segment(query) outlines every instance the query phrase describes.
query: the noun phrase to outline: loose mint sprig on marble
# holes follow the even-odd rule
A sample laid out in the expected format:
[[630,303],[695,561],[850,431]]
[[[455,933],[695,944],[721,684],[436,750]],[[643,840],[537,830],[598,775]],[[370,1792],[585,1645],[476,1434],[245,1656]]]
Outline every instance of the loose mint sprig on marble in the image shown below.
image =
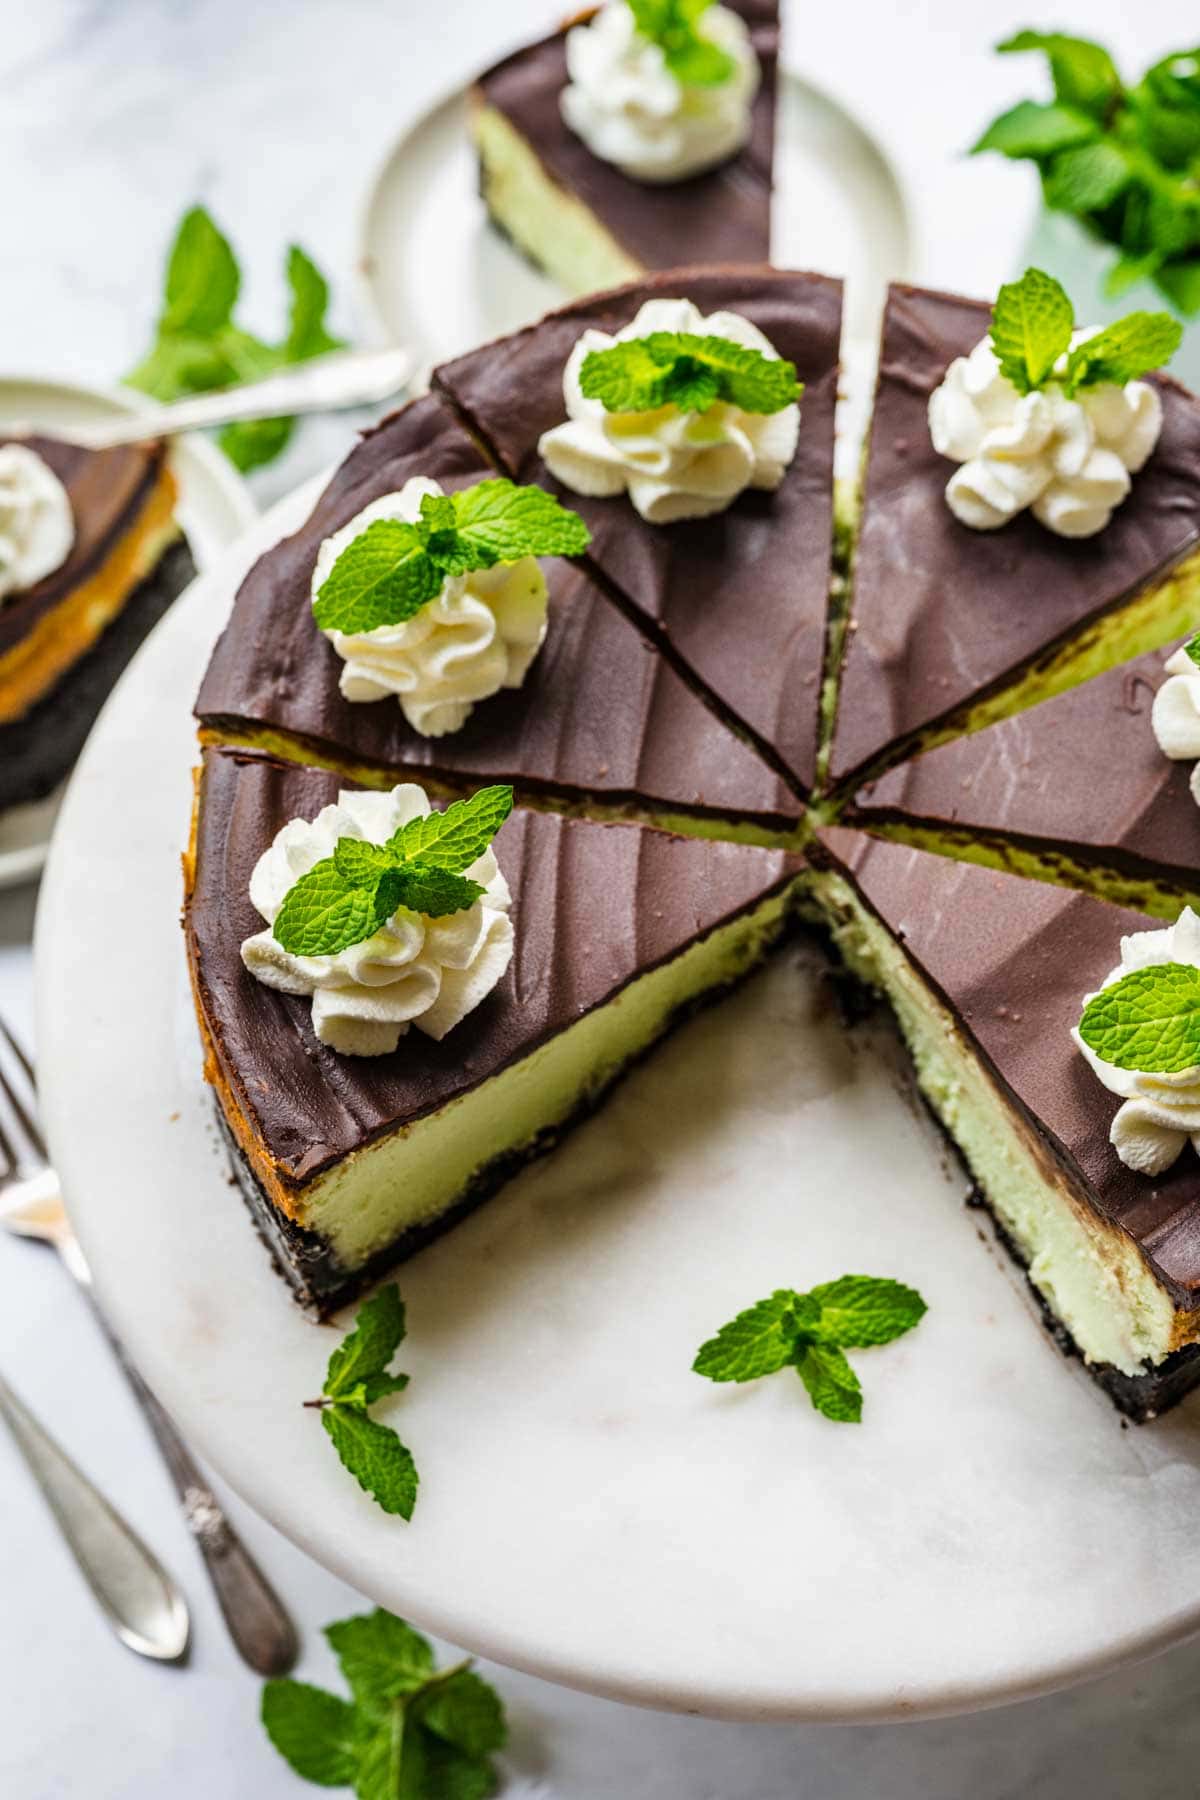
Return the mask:
[[486,890],[462,873],[482,856],[513,808],[513,788],[494,786],[402,825],[382,846],[351,837],[339,838],[333,855],[319,862],[289,890],[273,924],[273,936],[285,951],[298,956],[334,955],[373,936],[401,907],[436,919],[470,908]]
[[1084,1043],[1102,1061],[1122,1070],[1173,1075],[1200,1065],[1200,969],[1192,965],[1167,962],[1132,970],[1093,996],[1084,1009],[1078,1032]]
[[913,1329],[928,1309],[917,1291],[891,1279],[848,1274],[804,1293],[782,1288],[739,1315],[702,1346],[692,1368],[715,1382],[746,1382],[791,1366],[798,1372],[815,1409],[836,1422],[861,1422],[862,1386],[843,1351],[887,1343]]
[[405,1308],[396,1283],[383,1287],[359,1308],[354,1327],[330,1356],[321,1399],[304,1403],[321,1411],[322,1422],[344,1466],[385,1511],[410,1520],[416,1500],[419,1480],[413,1457],[394,1430],[369,1417],[369,1408],[386,1396],[405,1390],[409,1376],[389,1373],[389,1366],[406,1333]]
[[772,414],[796,402],[803,392],[794,364],[716,335],[662,331],[620,342],[608,348],[589,352],[581,364],[580,383],[584,397],[598,399],[609,413],[645,412],[670,404],[685,412],[704,413],[720,400],[749,413]]
[[[1070,349],[1075,322],[1073,305],[1059,282],[1038,268],[1029,268],[1019,280],[1001,287],[992,315],[991,343],[1002,373],[1022,395],[1055,383],[1070,397],[1084,388],[1105,383],[1123,384],[1165,364],[1179,347],[1183,327],[1166,312],[1134,312]],[[1064,353],[1068,357],[1061,375],[1054,371]]]
[[424,495],[417,522],[395,519],[376,520],[354,539],[339,556],[314,600],[314,618],[320,629],[359,633],[409,620],[440,593],[446,579],[532,556],[571,556],[583,553],[592,538],[586,523],[546,491],[535,486],[519,486],[506,478],[493,478],[446,496]]
[[683,85],[714,86],[722,84],[732,76],[736,66],[733,58],[699,30],[699,25],[712,0],[627,0],[639,34],[662,49],[666,67]]
[[404,1621],[381,1609],[329,1625],[324,1631],[352,1694],[351,1700],[290,1678],[267,1681],[262,1691],[261,1720],[273,1746],[301,1778],[324,1787],[352,1787],[359,1800],[484,1800],[497,1789],[497,1773],[490,1759],[506,1742],[505,1710],[497,1693],[465,1662],[438,1671],[430,1643]]

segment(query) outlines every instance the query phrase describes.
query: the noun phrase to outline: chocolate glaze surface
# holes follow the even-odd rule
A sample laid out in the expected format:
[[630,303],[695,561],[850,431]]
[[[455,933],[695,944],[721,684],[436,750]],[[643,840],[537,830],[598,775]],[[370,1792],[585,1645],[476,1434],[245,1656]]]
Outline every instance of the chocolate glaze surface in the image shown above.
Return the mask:
[[442,402],[426,395],[365,436],[341,467],[300,530],[261,557],[244,582],[201,689],[196,713],[211,728],[276,727],[315,746],[389,769],[406,768],[456,786],[509,780],[526,794],[580,799],[586,792],[613,804],[634,802],[745,817],[785,826],[796,818],[797,804],[780,777],[722,723],[576,564],[550,559],[544,564],[551,596],[548,636],[522,687],[482,701],[461,731],[439,739],[424,738],[408,725],[396,700],[351,704],[338,691],[342,662],[312,620],[310,583],[320,543],[374,499],[400,488],[414,475],[427,475],[453,491],[494,472]]
[[1159,748],[1150,723],[1153,698],[1163,679],[1163,652],[1152,652],[974,735],[955,740],[894,769],[861,790],[852,815],[863,823],[900,821],[978,830],[1042,851],[1062,852],[1123,872],[1164,876],[1200,889],[1200,810],[1189,790],[1191,763],[1170,761]]
[[1032,1122],[1099,1214],[1119,1225],[1136,1243],[1182,1309],[1200,1306],[1200,1162],[1189,1147],[1157,1181],[1137,1174],[1122,1165],[1107,1137],[1119,1100],[1102,1086],[1075,1047],[1069,1033],[1078,1023],[1084,998],[1119,961],[1122,934],[1164,928],[1161,921],[1042,883],[836,829],[821,834],[823,848],[836,859],[954,1016],[975,1040],[998,1083]]
[[0,607],[0,656],[23,639],[42,617],[59,605],[75,587],[92,575],[136,517],[156,479],[166,454],[165,443],[157,442],[94,450],[42,435],[0,435],[0,446],[14,442],[26,445],[50,466],[68,492],[75,521],[75,541],[66,563],[27,591],[10,596]]
[[440,1044],[412,1030],[391,1057],[342,1057],[316,1042],[307,1001],[274,992],[251,977],[241,963],[240,943],[263,926],[247,892],[252,868],[281,826],[293,817],[313,817],[343,785],[333,774],[210,750],[204,757],[195,889],[187,913],[187,932],[206,1019],[226,1078],[284,1177],[300,1183],[399,1122],[417,1120],[499,1072],[684,946],[792,877],[801,866],[794,857],[744,846],[684,840],[630,826],[608,826],[517,810],[501,830],[495,848],[514,897],[515,955],[501,985]]
[[763,77],[753,105],[752,136],[743,151],[719,168],[664,186],[639,182],[595,156],[563,122],[559,102],[567,77],[564,28],[511,55],[481,76],[477,89],[486,103],[501,112],[530,145],[553,181],[584,203],[631,258],[646,268],[669,268],[693,260],[699,249],[713,262],[762,262],[769,256],[779,34],[778,7],[773,0],[725,0],[748,23]]
[[851,630],[847,639],[830,773],[839,782],[973,698],[1003,687],[1084,625],[1129,600],[1200,543],[1200,403],[1169,378],[1156,377],[1165,406],[1160,443],[1106,530],[1089,540],[1057,538],[1026,512],[996,532],[976,532],[956,521],[943,493],[955,465],[935,453],[928,430],[927,403],[954,357],[967,354],[988,332],[990,306],[926,290],[894,285],[884,319],[880,375],[866,468],[864,503],[856,556]]
[[[434,378],[511,476],[550,487],[587,519],[594,535],[589,559],[644,620],[805,791],[813,783],[832,543],[834,414],[841,322],[841,283],[830,278],[758,268],[677,270],[574,303],[535,325],[440,368]],[[589,500],[554,483],[536,451],[540,435],[565,417],[561,378],[569,353],[585,329],[613,332],[630,321],[646,298],[688,297],[705,313],[738,311],[762,329],[780,355],[794,362],[805,387],[797,454],[776,494],[746,493],[715,518],[655,526],[642,521],[625,497]]]

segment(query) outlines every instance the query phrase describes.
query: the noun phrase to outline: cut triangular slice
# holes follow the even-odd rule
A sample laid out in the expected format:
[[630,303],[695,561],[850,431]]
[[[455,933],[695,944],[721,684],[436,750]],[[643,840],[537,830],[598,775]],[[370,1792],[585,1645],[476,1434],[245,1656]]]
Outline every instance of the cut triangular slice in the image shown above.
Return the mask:
[[[677,655],[737,724],[805,792],[814,784],[833,538],[833,448],[842,298],[841,283],[825,277],[759,268],[725,269],[683,268],[580,302],[437,370],[434,379],[509,475],[550,487],[586,518],[594,534],[589,560],[635,617]],[[625,498],[589,499],[555,484],[538,454],[539,438],[564,418],[563,369],[578,339],[589,327],[611,333],[628,324],[645,301],[658,297],[689,299],[705,314],[736,311],[760,327],[781,357],[793,362],[804,385],[797,453],[776,493],[745,491],[727,510],[711,518],[654,526],[643,521]]]
[[480,157],[481,191],[493,220],[528,257],[574,293],[587,293],[634,277],[641,269],[670,268],[693,259],[698,245],[713,262],[754,263],[769,259],[779,33],[777,0],[725,0],[748,24],[762,73],[753,106],[752,134],[744,149],[719,167],[678,182],[651,185],[631,178],[614,165],[598,158],[564,122],[559,103],[567,83],[566,32],[577,18],[540,41],[520,49],[487,71],[475,86],[473,130]]
[[1165,757],[1150,725],[1154,694],[1164,678],[1162,653],[1154,651],[970,737],[955,740],[894,769],[863,789],[846,818],[887,836],[950,855],[1085,888],[1113,902],[1175,919],[1184,903],[1200,906],[1200,810],[1190,790],[1190,765]]
[[730,843],[700,843],[628,826],[608,826],[518,809],[496,839],[496,856],[513,894],[514,956],[504,980],[439,1043],[412,1031],[391,1055],[351,1058],[324,1047],[313,1033],[309,1002],[261,984],[243,966],[239,947],[264,924],[249,897],[250,872],[284,823],[314,816],[338,797],[339,781],[332,773],[210,750],[205,756],[189,870],[186,932],[206,1061],[247,1201],[281,1266],[305,1300],[326,1311],[357,1291],[369,1275],[414,1251],[480,1202],[596,1105],[612,1082],[695,1004],[746,975],[788,927],[801,862],[784,854]]
[[1092,539],[1058,538],[1025,512],[998,531],[974,531],[955,520],[943,496],[953,465],[934,452],[927,420],[928,400],[954,358],[968,353],[988,333],[989,309],[983,304],[921,289],[893,287],[884,320],[879,382],[866,462],[849,629],[846,637],[829,774],[843,792],[883,766],[1021,709],[1183,632],[1200,610],[1200,403],[1169,377],[1156,377],[1165,412],[1159,445],[1108,526]]
[[311,576],[321,542],[375,500],[424,475],[455,491],[495,472],[440,400],[426,395],[367,435],[341,466],[302,528],[263,556],[245,579],[201,689],[196,711],[205,740],[263,749],[295,760],[325,764],[369,785],[389,785],[405,770],[438,792],[459,792],[497,780],[512,784],[527,802],[610,817],[633,817],[678,830],[771,840],[794,831],[800,808],[780,776],[727,728],[577,565],[560,560],[545,563],[551,598],[548,637],[521,686],[480,701],[463,729],[439,738],[424,737],[407,724],[396,698],[353,704],[339,690],[342,663],[312,619]]
[[960,1150],[986,1203],[1064,1343],[1073,1343],[1120,1408],[1139,1418],[1162,1410],[1200,1380],[1200,1173],[1191,1148],[1156,1181],[1126,1169],[1108,1143],[1116,1103],[1086,1065],[1070,1036],[1084,1001],[1119,960],[1121,934],[1162,927],[1159,921],[1057,888],[837,829],[823,833],[814,850],[816,893],[849,968],[890,1000],[907,1040],[922,1093]]

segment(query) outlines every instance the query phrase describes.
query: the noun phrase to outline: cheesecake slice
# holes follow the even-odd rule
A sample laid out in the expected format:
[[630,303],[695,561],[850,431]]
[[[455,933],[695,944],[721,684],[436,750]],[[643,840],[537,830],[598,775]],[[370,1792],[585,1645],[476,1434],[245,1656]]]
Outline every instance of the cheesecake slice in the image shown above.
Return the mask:
[[496,472],[444,403],[431,395],[415,401],[362,439],[335,475],[300,530],[265,554],[244,581],[199,693],[197,712],[203,741],[256,749],[333,769],[354,782],[389,787],[405,774],[438,795],[466,792],[495,781],[511,784],[525,803],[608,818],[633,818],[673,830],[770,842],[791,837],[798,824],[799,802],[779,774],[734,734],[579,565],[559,559],[544,564],[551,602],[546,640],[520,686],[479,701],[463,728],[442,737],[423,736],[408,723],[394,697],[367,703],[345,699],[338,682],[344,665],[312,618],[311,580],[321,543],[374,501],[422,475],[455,492]]
[[0,437],[0,445],[21,444],[48,466],[67,494],[74,525],[73,543],[62,565],[28,587],[0,598],[0,809],[35,800],[51,792],[70,769],[106,697],[140,642],[195,572],[173,515],[178,494],[163,442],[93,451],[49,436],[10,437]]
[[1200,1170],[1191,1151],[1155,1180],[1125,1168],[1108,1141],[1116,1101],[1100,1085],[1070,1038],[1085,999],[1118,960],[1121,935],[1158,927],[1160,922],[1084,895],[832,828],[812,848],[815,896],[830,925],[838,952],[855,975],[891,1002],[911,1054],[920,1091],[956,1145],[1007,1246],[1024,1269],[1061,1344],[1076,1349],[1121,1410],[1140,1420],[1161,1412],[1200,1380]]
[[1107,900],[1174,921],[1184,904],[1200,906],[1200,809],[1190,790],[1190,764],[1165,757],[1150,722],[1154,696],[1164,680],[1162,652],[1152,652],[1119,666],[1034,708],[905,763],[864,787],[843,817],[882,835],[947,855],[1085,889]]
[[329,772],[211,750],[204,755],[187,876],[185,929],[206,1064],[245,1199],[282,1270],[305,1301],[323,1313],[352,1297],[368,1279],[447,1229],[595,1107],[619,1075],[695,1006],[748,974],[790,927],[802,863],[795,857],[744,845],[688,841],[630,826],[610,826],[518,809],[500,831],[494,850],[513,897],[514,954],[501,983],[440,1042],[412,1032],[392,1055],[342,1056],[316,1039],[307,1001],[262,984],[243,966],[241,947],[264,923],[248,897],[251,872],[284,823],[314,817],[337,798],[340,778]]
[[[828,277],[758,268],[680,268],[563,308],[531,327],[435,370],[434,383],[507,475],[550,488],[587,520],[593,535],[587,561],[620,606],[692,675],[731,724],[804,795],[815,780],[834,533],[833,451],[842,301],[842,284]],[[564,419],[563,370],[578,340],[589,328],[612,334],[631,321],[645,302],[657,298],[689,300],[705,315],[737,312],[758,327],[804,383],[797,450],[776,492],[746,491],[717,515],[656,526],[639,517],[626,497],[588,498],[554,482],[538,452],[540,437]]]
[[746,21],[761,71],[749,140],[736,156],[716,168],[667,185],[648,185],[595,155],[564,122],[559,101],[568,83],[566,31],[591,15],[582,14],[548,36],[513,53],[481,76],[474,90],[472,128],[480,163],[480,189],[491,219],[525,255],[571,293],[584,294],[631,279],[643,270],[673,267],[694,260],[698,249],[714,262],[757,263],[769,258],[779,30],[776,0],[729,0],[730,8]]
[[1093,538],[1057,537],[1026,512],[996,531],[972,530],[953,517],[943,493],[955,466],[934,451],[927,416],[929,399],[955,358],[966,355],[988,334],[990,307],[951,295],[896,285],[890,292],[883,328],[878,385],[864,468],[862,506],[854,558],[854,581],[829,761],[829,781],[843,797],[878,770],[950,738],[985,726],[1185,632],[1200,612],[1200,403],[1168,375],[1151,377],[1163,402],[1163,427],[1157,447],[1108,525]]

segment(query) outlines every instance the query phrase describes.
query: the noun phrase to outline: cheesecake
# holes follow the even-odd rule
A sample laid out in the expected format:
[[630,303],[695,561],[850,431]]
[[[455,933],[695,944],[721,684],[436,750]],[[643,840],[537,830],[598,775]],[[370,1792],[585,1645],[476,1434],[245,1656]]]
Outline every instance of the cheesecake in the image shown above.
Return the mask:
[[904,286],[891,287],[883,323],[877,391],[863,466],[861,508],[855,536],[853,592],[838,633],[842,646],[835,722],[828,754],[828,785],[843,799],[880,769],[1022,709],[1186,632],[1200,613],[1200,402],[1166,374],[1151,378],[1162,406],[1162,436],[1124,503],[1095,537],[1059,538],[1027,511],[996,530],[972,530],[951,512],[943,495],[952,466],[933,448],[928,406],[954,359],[968,356],[988,333],[990,307],[956,296]]
[[[94,451],[50,436],[0,437],[0,514],[0,810],[49,795],[69,771],[105,699],[139,644],[195,572],[175,522],[176,487],[163,442]],[[39,561],[35,542],[54,536],[53,548]],[[50,561],[43,574],[27,583],[22,570],[35,573]]]
[[317,1037],[307,1000],[266,985],[250,971],[241,950],[264,924],[250,896],[253,871],[282,828],[337,803],[343,781],[332,772],[212,749],[204,754],[186,873],[186,940],[206,1063],[241,1188],[261,1233],[300,1298],[321,1313],[343,1304],[373,1276],[445,1231],[596,1107],[617,1078],[695,1007],[748,975],[791,926],[803,864],[795,856],[751,846],[686,840],[630,825],[608,825],[517,808],[499,832],[494,853],[512,896],[512,958],[499,984],[440,1041],[411,1033],[389,1055],[342,1055]]
[[744,23],[758,66],[757,87],[750,102],[746,142],[716,166],[663,185],[640,179],[595,152],[564,118],[563,97],[569,86],[568,39],[571,31],[587,30],[595,15],[583,14],[542,39],[511,54],[481,75],[472,94],[472,131],[479,158],[481,194],[492,222],[531,260],[570,293],[583,294],[627,281],[645,270],[672,268],[693,261],[698,247],[714,262],[759,263],[769,259],[779,30],[776,0],[733,0],[730,9]]

